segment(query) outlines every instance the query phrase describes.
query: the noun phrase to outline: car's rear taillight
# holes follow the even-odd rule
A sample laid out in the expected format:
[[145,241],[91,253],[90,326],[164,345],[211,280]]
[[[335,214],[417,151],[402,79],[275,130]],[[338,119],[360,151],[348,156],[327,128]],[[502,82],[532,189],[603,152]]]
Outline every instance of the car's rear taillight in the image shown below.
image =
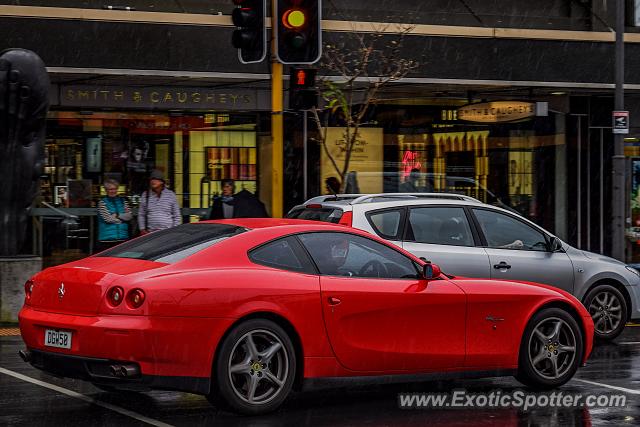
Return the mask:
[[124,290],[123,288],[119,286],[115,286],[115,287],[110,288],[107,294],[107,299],[110,305],[114,307],[115,307],[121,304],[123,299],[124,299]]
[[34,287],[34,282],[31,280],[27,280],[25,283],[25,298],[27,302],[30,301]]
[[318,209],[322,208],[322,205],[320,204],[308,204],[304,207],[311,209]]
[[134,289],[130,291],[129,291],[127,295],[127,304],[132,308],[139,308],[144,303],[145,299],[145,294],[143,290],[139,289]]
[[351,211],[347,211],[349,212],[343,212],[343,214],[338,222],[340,224],[345,225],[351,227],[352,225],[352,217],[353,215]]

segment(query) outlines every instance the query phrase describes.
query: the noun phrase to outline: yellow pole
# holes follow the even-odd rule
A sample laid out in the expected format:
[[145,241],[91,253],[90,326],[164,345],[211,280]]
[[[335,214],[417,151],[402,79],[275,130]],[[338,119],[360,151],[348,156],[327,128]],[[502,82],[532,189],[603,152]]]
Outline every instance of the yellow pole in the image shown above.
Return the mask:
[[[272,144],[272,206],[271,213],[274,218],[283,216],[283,172],[284,168],[283,163],[283,64],[279,63],[274,56],[272,59],[272,120],[271,124]],[[275,53],[275,48],[271,50]],[[276,28],[275,24],[272,28]]]

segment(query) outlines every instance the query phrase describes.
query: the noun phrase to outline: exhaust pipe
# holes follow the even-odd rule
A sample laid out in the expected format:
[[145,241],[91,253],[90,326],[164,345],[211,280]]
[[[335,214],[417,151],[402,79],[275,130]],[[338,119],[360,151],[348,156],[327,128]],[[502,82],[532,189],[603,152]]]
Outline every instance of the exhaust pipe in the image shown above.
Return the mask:
[[140,368],[136,365],[110,365],[110,371],[112,375],[121,378],[130,378],[138,376],[140,373]]
[[27,350],[19,350],[19,352],[18,352],[20,357],[24,362],[29,363],[31,362],[31,352]]

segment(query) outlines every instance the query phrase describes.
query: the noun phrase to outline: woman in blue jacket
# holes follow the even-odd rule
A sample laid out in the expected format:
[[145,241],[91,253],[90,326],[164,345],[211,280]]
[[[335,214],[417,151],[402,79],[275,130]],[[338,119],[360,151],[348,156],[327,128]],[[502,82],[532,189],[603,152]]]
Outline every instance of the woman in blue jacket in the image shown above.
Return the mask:
[[98,204],[98,244],[96,249],[100,252],[125,241],[129,238],[129,226],[128,221],[132,220],[132,214],[129,206],[127,202],[124,198],[117,195],[119,183],[113,179],[108,179],[103,183],[107,196],[100,200]]

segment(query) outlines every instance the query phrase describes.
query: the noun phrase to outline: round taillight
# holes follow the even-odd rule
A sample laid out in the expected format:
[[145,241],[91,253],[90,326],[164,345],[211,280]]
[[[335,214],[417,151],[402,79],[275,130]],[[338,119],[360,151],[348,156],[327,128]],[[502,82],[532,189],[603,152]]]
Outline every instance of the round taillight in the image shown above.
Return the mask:
[[139,308],[144,303],[145,299],[145,294],[143,290],[139,289],[132,289],[127,295],[127,302],[130,307],[135,308]]
[[34,282],[31,280],[27,280],[25,283],[25,296],[27,301],[29,301],[31,298],[34,287]]
[[123,288],[119,286],[115,286],[110,289],[107,295],[108,302],[113,306],[117,306],[122,303],[122,301],[124,298],[124,290]]

